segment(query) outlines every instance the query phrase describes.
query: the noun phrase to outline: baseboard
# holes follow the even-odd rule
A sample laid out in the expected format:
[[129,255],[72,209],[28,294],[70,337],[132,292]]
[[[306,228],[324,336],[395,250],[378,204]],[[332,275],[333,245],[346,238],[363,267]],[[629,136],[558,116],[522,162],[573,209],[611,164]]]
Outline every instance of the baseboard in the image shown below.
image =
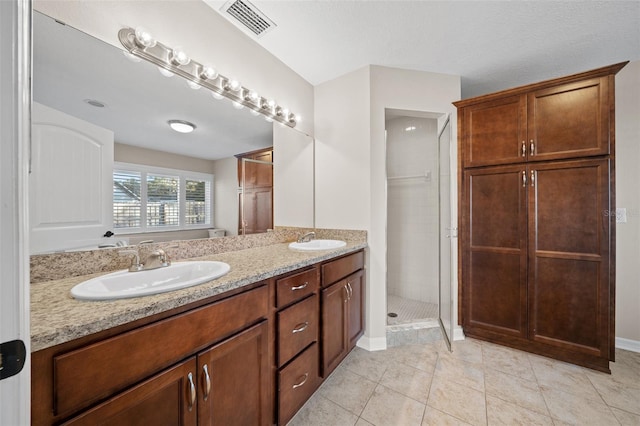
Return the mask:
[[639,341],[617,337],[615,339],[615,344],[616,348],[640,353],[640,341]]
[[464,335],[462,327],[458,326],[455,326],[453,332],[453,341],[458,341],[465,340],[465,335]]
[[387,349],[387,341],[386,337],[374,338],[370,338],[366,336],[362,336],[357,342],[357,346],[368,351],[376,351],[383,350]]

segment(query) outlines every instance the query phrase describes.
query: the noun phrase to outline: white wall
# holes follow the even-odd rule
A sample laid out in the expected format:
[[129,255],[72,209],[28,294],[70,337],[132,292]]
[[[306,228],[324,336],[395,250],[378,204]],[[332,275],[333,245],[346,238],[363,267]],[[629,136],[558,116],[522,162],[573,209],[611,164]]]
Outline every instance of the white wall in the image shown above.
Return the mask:
[[616,248],[616,345],[640,351],[640,273],[639,269],[640,251],[640,169],[638,165],[640,161],[640,61],[635,61],[630,63],[617,74],[616,79],[616,206],[627,209],[628,223],[617,223]]
[[274,165],[274,226],[309,227],[314,227],[314,142],[312,137],[294,129],[274,123],[273,129]]
[[[374,66],[369,66],[317,86],[315,92],[316,182],[316,226],[321,227],[367,229],[369,246],[367,261],[366,318],[367,328],[360,344],[370,349],[386,348],[386,177],[385,168],[386,158],[384,133],[385,125],[385,108],[446,113],[452,114],[452,121],[456,122],[455,107],[450,103],[460,98],[460,78],[455,76]],[[453,126],[453,141],[458,137]],[[457,155],[455,151],[451,154],[455,160]],[[457,216],[457,208],[452,214]],[[452,290],[457,295],[457,287]]]
[[277,99],[279,103],[302,117],[297,127],[309,134],[313,134],[313,87],[306,81],[212,9],[201,1],[128,1],[34,0],[34,9],[120,48],[123,48],[117,37],[118,31],[125,26],[146,28],[156,39],[170,46],[182,46],[197,62],[213,64],[224,76],[236,78],[244,85],[268,98]]
[[387,144],[387,215],[387,294],[432,304],[438,304],[439,271],[439,228],[438,215],[439,211],[438,174],[438,120],[430,118],[403,116],[386,120]]

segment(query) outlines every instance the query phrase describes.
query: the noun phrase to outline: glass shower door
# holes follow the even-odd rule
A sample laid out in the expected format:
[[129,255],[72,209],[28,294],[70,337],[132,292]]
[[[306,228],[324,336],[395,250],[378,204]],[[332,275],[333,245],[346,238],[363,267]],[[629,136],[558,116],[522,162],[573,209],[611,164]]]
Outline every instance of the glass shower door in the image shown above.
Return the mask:
[[439,272],[439,323],[442,330],[444,339],[450,351],[453,332],[453,323],[452,274],[451,238],[455,237],[456,228],[452,225],[451,210],[451,167],[450,163],[451,133],[450,120],[448,116],[438,138],[439,166],[439,244],[439,258],[440,263]]

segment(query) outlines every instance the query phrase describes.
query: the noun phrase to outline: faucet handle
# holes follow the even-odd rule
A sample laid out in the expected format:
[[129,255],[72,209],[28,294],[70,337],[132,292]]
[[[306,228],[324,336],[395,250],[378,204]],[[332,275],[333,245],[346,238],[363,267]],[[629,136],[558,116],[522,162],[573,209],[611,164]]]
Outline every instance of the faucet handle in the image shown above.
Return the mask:
[[139,252],[135,249],[124,249],[126,250],[122,250],[118,251],[118,254],[122,256],[130,254],[134,256],[134,257],[130,266],[129,269],[130,272],[135,272],[143,270],[144,266],[141,262],[140,264],[140,259]]

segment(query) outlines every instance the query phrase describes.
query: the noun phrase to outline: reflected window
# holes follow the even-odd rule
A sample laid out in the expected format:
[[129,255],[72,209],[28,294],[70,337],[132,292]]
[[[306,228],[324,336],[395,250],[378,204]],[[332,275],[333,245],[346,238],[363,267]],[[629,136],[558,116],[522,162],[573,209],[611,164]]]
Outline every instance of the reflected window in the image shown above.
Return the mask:
[[213,175],[181,170],[170,169],[123,163],[115,163],[113,175],[113,214],[114,228],[124,230],[129,233],[213,227]]

